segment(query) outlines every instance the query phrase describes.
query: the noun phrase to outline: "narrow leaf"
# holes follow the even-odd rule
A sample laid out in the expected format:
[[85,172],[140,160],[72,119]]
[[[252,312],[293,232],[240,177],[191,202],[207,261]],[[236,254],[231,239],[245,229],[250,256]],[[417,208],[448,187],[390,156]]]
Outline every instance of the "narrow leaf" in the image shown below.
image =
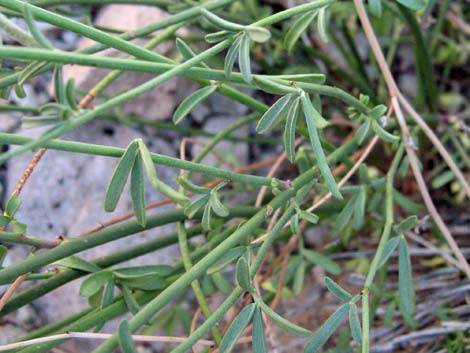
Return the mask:
[[12,195],[8,200],[5,207],[5,212],[9,217],[13,217],[19,208],[21,204],[21,201],[18,196],[14,195]]
[[[185,60],[187,60],[191,59],[196,56],[196,54],[189,45],[180,38],[176,38],[176,46],[178,50],[182,55]],[[209,66],[203,62],[201,62],[199,66],[206,67],[204,68],[209,68]]]
[[140,309],[140,307],[138,303],[132,294],[131,290],[126,286],[124,284],[121,288],[126,305],[130,312],[135,315]]
[[289,161],[293,163],[295,159],[295,136],[297,121],[299,113],[299,105],[300,101],[298,97],[291,105],[287,114],[284,132],[284,142],[287,156]]
[[146,223],[145,195],[144,194],[144,182],[143,175],[142,160],[140,154],[137,154],[131,173],[131,196],[134,213],[139,223],[142,227],[145,227]]
[[247,291],[251,291],[251,287],[250,272],[248,264],[245,258],[241,256],[237,262],[236,271],[236,276],[238,285],[242,288]]
[[256,306],[253,302],[241,310],[227,330],[220,344],[219,349],[220,353],[230,353],[233,349],[236,343],[242,334],[244,330],[252,320]]
[[114,282],[112,278],[108,279],[108,280],[104,286],[100,305],[100,309],[102,309],[112,304],[114,297]]
[[266,29],[262,27],[256,26],[246,26],[245,29],[249,36],[252,41],[260,43],[263,43],[270,39],[271,35],[271,33]]
[[381,17],[382,15],[382,7],[381,0],[368,0],[369,6],[369,8],[372,14],[377,17]]
[[138,148],[136,142],[131,142],[124,153],[114,171],[106,191],[105,200],[104,204],[106,212],[110,212],[114,211],[122,193],[131,170],[134,163]]
[[198,90],[193,93],[189,96],[185,98],[175,111],[173,115],[173,122],[178,125],[196,106],[206,100],[210,95],[216,91],[217,87],[216,85],[209,85]]
[[118,330],[118,338],[120,346],[123,352],[124,353],[139,353],[136,349],[135,344],[132,338],[132,334],[129,327],[127,320],[122,320],[119,325]]
[[392,134],[388,132],[381,127],[378,122],[374,120],[372,123],[372,127],[374,131],[379,137],[385,141],[392,143],[397,143],[400,139],[400,137]]
[[371,126],[371,119],[366,119],[363,124],[359,127],[355,135],[355,137],[357,140],[359,145],[362,145],[364,142],[367,136]]
[[384,248],[384,250],[382,256],[378,265],[378,268],[382,267],[388,260],[391,255],[398,245],[401,238],[397,237],[392,237],[392,238],[388,240]]
[[253,77],[255,83],[259,88],[268,93],[280,95],[290,94],[288,93],[298,94],[299,89],[289,85],[284,82],[277,80],[278,76],[274,77],[269,77],[257,75]]
[[93,295],[99,291],[108,281],[108,280],[112,278],[112,273],[109,271],[102,271],[91,274],[88,278],[83,281],[80,287],[80,295],[85,297],[89,297]]
[[413,215],[405,219],[398,224],[398,225],[393,227],[394,231],[399,235],[403,234],[408,231],[412,229],[416,226],[417,222],[417,216]]
[[189,218],[193,218],[196,213],[209,202],[210,196],[211,195],[204,195],[186,207],[184,210],[185,215]]
[[319,351],[319,350],[326,342],[334,332],[334,331],[338,329],[349,310],[349,303],[345,303],[338,308],[327,320],[320,328],[306,346],[304,350],[305,353],[314,353]]
[[310,100],[306,94],[302,94],[301,99],[310,139],[321,174],[324,178],[330,192],[338,199],[343,199],[341,194],[334,178],[329,167],[324,153],[321,144],[319,135],[317,129],[315,118],[316,112]]
[[223,19],[203,8],[202,7],[201,12],[207,20],[215,26],[221,29],[229,31],[240,31],[245,29],[245,26],[240,25]]
[[137,143],[139,148],[140,153],[146,173],[150,181],[156,190],[158,192],[164,195],[185,207],[190,201],[185,195],[178,192],[159,180],[157,176],[156,170],[150,153],[146,146],[141,139],[137,139]]
[[355,198],[354,207],[354,225],[355,229],[359,229],[363,226],[364,222],[365,209],[366,199],[366,191],[365,187],[361,186]]
[[257,133],[262,133],[267,132],[271,128],[276,125],[277,122],[283,117],[282,113],[288,109],[292,103],[292,96],[293,95],[289,94],[282,97],[273,104],[263,115],[258,122],[256,129]]
[[349,302],[352,298],[352,295],[342,288],[342,287],[329,277],[325,277],[325,284],[329,291],[339,299],[343,301]]
[[412,317],[415,312],[416,303],[415,302],[415,293],[413,283],[411,264],[407,243],[404,237],[401,237],[399,244],[399,295],[400,299],[399,301],[400,307],[402,314],[407,316]]
[[218,192],[216,190],[212,190],[210,194],[210,203],[211,207],[215,214],[219,216],[220,217],[227,217],[229,214],[228,208],[221,203]]
[[397,0],[397,2],[410,9],[415,11],[423,9],[426,5],[426,2],[422,0]]
[[203,229],[207,231],[207,230],[211,230],[211,215],[212,211],[211,206],[209,201],[204,208],[203,216],[201,221]]
[[319,218],[317,215],[306,211],[300,210],[299,213],[300,218],[312,224],[316,224],[318,222]]
[[229,79],[239,50],[241,41],[241,37],[237,37],[229,49],[225,58],[224,68],[225,74],[227,79]]
[[199,186],[194,184],[187,179],[186,177],[180,176],[176,178],[177,183],[182,186],[187,191],[197,194],[209,194],[211,190],[211,189],[204,187]]
[[93,263],[72,255],[72,256],[67,257],[57,261],[52,264],[62,266],[72,269],[90,273],[101,271],[101,268]]
[[306,265],[305,261],[301,261],[299,266],[297,267],[294,278],[293,285],[293,291],[295,295],[299,295],[302,291],[305,279]]
[[233,36],[233,33],[231,32],[223,31],[219,31],[219,32],[207,34],[204,38],[208,43],[216,43],[229,38]]
[[290,54],[293,48],[297,41],[300,37],[306,30],[318,13],[318,11],[312,11],[306,13],[302,15],[297,19],[295,21],[289,28],[284,39],[284,45],[287,49],[288,53]]
[[3,262],[6,257],[8,250],[8,248],[6,246],[0,245],[0,267],[2,266]]
[[362,344],[362,331],[360,322],[358,314],[357,306],[354,304],[350,303],[349,306],[349,321],[351,332],[353,338],[359,345]]
[[341,273],[341,269],[339,265],[335,262],[331,260],[327,257],[315,251],[307,249],[302,250],[302,255],[309,261],[314,264],[323,268],[328,272],[332,274],[337,275]]
[[292,335],[303,338],[307,337],[311,335],[311,331],[299,326],[292,323],[278,314],[262,301],[262,300],[258,295],[254,295],[254,299],[257,304],[266,315],[279,327]]
[[250,42],[249,35],[245,33],[241,38],[240,42],[239,57],[239,66],[241,74],[245,82],[251,83],[252,79],[251,67],[250,56]]
[[317,25],[317,29],[321,38],[325,43],[329,41],[327,32],[328,18],[326,11],[326,7],[322,7],[319,11],[318,14]]
[[321,84],[325,83],[327,77],[323,74],[307,73],[309,74],[285,74],[272,76],[266,75],[263,77],[271,77],[274,79],[286,80],[295,82],[299,82],[312,83]]
[[254,313],[253,322],[252,345],[252,351],[258,353],[268,353],[266,342],[265,331],[265,327],[261,311],[257,306]]
[[338,232],[342,231],[349,221],[354,211],[355,197],[356,196],[352,196],[348,201],[339,215],[336,219],[335,226]]
[[24,18],[27,25],[33,37],[40,46],[47,49],[55,49],[52,45],[46,38],[39,29],[33,16],[31,10],[31,5],[24,3],[23,12]]

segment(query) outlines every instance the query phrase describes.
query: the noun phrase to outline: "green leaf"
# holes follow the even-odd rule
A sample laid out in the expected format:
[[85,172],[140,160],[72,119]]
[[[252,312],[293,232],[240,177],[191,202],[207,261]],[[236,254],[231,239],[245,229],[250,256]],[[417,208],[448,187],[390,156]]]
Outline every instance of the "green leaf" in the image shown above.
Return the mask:
[[348,201],[336,219],[335,226],[338,232],[341,232],[345,227],[351,218],[352,215],[354,211],[355,197],[356,196],[352,196]]
[[302,291],[305,279],[306,265],[305,261],[300,261],[300,265],[297,267],[294,278],[293,285],[293,291],[295,295],[299,295]]
[[119,284],[124,285],[130,288],[143,290],[147,291],[151,291],[161,289],[166,286],[166,280],[158,274],[154,273],[147,273],[149,274],[144,274],[136,276],[129,276],[125,278],[119,277],[115,279]]
[[300,99],[297,97],[291,105],[287,114],[285,125],[284,134],[284,141],[286,153],[289,161],[293,163],[295,159],[295,136],[297,121],[299,113],[299,107]]
[[118,328],[118,340],[123,353],[138,353],[133,340],[131,331],[128,324],[127,320],[122,320],[119,325]]
[[27,225],[24,223],[15,220],[11,222],[12,230],[13,233],[20,235],[22,235],[26,233]]
[[325,180],[329,190],[336,198],[341,199],[343,198],[341,194],[334,178],[328,165],[323,149],[321,145],[320,138],[317,130],[317,126],[318,116],[316,120],[315,116],[319,115],[314,108],[310,100],[306,94],[302,94],[301,97],[302,105],[306,121],[310,139],[321,174]]
[[225,74],[227,79],[229,79],[239,50],[241,41],[241,37],[237,37],[229,49],[225,58],[224,68]]
[[202,226],[204,230],[211,230],[211,215],[212,211],[211,207],[210,202],[205,205],[202,220]]
[[134,213],[139,224],[144,228],[146,224],[145,194],[144,193],[144,182],[143,175],[142,160],[140,154],[137,154],[131,173],[131,196]]
[[123,155],[119,161],[114,171],[110,181],[108,185],[105,197],[104,207],[106,212],[113,212],[115,209],[125,186],[126,182],[134,164],[135,159],[138,149],[136,142],[131,142],[127,148]]
[[210,199],[210,195],[204,195],[186,207],[184,210],[185,215],[189,218],[193,218],[196,213],[203,207],[205,207],[208,203]]
[[210,206],[214,212],[214,213],[220,217],[226,217],[229,215],[229,211],[227,207],[222,204],[219,198],[219,194],[216,190],[212,190],[210,194]]
[[223,30],[235,32],[240,31],[245,29],[245,26],[234,23],[223,19],[203,8],[201,10],[202,15],[211,23],[215,26]]
[[10,217],[14,217],[21,204],[21,201],[18,196],[14,195],[11,195],[6,204],[5,211],[6,215],[7,215]]
[[154,187],[156,191],[166,196],[184,207],[190,202],[189,198],[173,189],[159,180],[157,176],[156,170],[150,153],[142,139],[136,139],[139,149],[139,150],[147,176]]
[[222,294],[226,295],[230,294],[232,290],[232,286],[223,275],[219,272],[214,272],[216,273],[211,274],[212,279],[214,283],[217,288]]
[[103,292],[100,305],[100,309],[102,309],[112,304],[114,297],[114,282],[112,278],[105,283],[103,290]]
[[242,334],[244,330],[252,320],[256,306],[253,302],[241,310],[240,312],[233,321],[227,330],[220,344],[219,349],[219,353],[230,353],[233,349],[236,343]]
[[325,83],[327,77],[323,74],[307,73],[303,74],[285,74],[272,76],[268,75],[264,75],[264,77],[271,78],[275,80],[286,80],[294,82],[299,82],[312,83],[321,84]]
[[372,120],[372,127],[374,131],[379,137],[385,141],[392,143],[397,143],[400,139],[400,137],[392,134],[388,132],[381,127],[378,122],[374,120],[373,122]]
[[306,30],[310,24],[318,14],[318,11],[314,11],[308,12],[302,15],[298,18],[295,21],[289,28],[284,39],[284,45],[287,49],[288,53],[290,54],[297,41],[300,37]]
[[16,94],[18,98],[22,99],[26,97],[26,93],[24,89],[23,85],[16,84],[15,86],[14,84],[14,88],[15,94]]
[[299,224],[299,218],[298,214],[296,214],[292,216],[290,225],[290,229],[292,233],[297,235],[301,234]]
[[85,297],[89,297],[93,295],[99,291],[108,281],[108,280],[112,279],[112,271],[101,271],[92,274],[85,279],[82,283],[80,287],[80,295]]
[[380,105],[375,106],[368,114],[372,119],[377,120],[383,117],[385,114],[387,110],[387,107],[384,105],[380,104]]
[[138,303],[132,294],[131,290],[126,286],[124,284],[121,288],[126,305],[130,312],[135,315],[140,309],[140,307]]
[[316,214],[302,210],[300,210],[298,214],[301,219],[306,221],[312,224],[316,224],[318,222],[319,218]]
[[85,272],[92,273],[97,272],[102,270],[101,268],[93,263],[72,255],[72,256],[67,257],[57,261],[52,264],[62,266],[76,270],[79,270]]
[[358,314],[357,306],[354,304],[350,303],[349,306],[349,322],[352,336],[355,341],[360,345],[362,344],[362,331],[360,322]]
[[205,38],[206,42],[211,43],[216,43],[234,36],[232,32],[223,31],[219,31],[219,32],[207,34],[204,38]]
[[67,104],[74,110],[78,110],[78,106],[74,95],[75,91],[75,86],[74,88],[75,80],[73,79],[69,79],[66,84],[65,89],[65,96]]
[[443,173],[439,175],[433,179],[431,184],[434,190],[435,189],[439,188],[447,184],[452,181],[455,177],[454,173],[450,170],[448,170]]
[[317,29],[322,40],[326,43],[329,41],[327,32],[328,18],[329,17],[326,12],[326,7],[322,7],[318,12],[317,27]]
[[239,69],[244,81],[251,84],[252,78],[251,68],[250,55],[250,42],[249,35],[245,33],[242,36],[240,41],[239,58]]
[[298,94],[299,89],[284,83],[284,82],[277,80],[278,76],[274,77],[269,77],[257,75],[253,77],[253,79],[256,85],[262,90],[268,93],[280,95],[290,94],[288,93]]
[[388,240],[384,248],[384,250],[382,256],[378,265],[378,268],[382,267],[388,260],[391,255],[398,245],[401,238],[397,237],[392,237],[392,238]]
[[368,0],[369,6],[369,8],[372,14],[377,17],[381,17],[382,15],[382,7],[381,0]]
[[328,272],[332,274],[337,275],[341,273],[341,269],[339,265],[335,262],[331,260],[327,257],[315,251],[307,249],[302,250],[302,254],[307,260],[316,265],[323,268],[324,269]]
[[359,190],[356,195],[354,205],[354,225],[355,229],[359,229],[363,226],[364,222],[365,209],[366,199],[366,190],[364,186],[361,186]]
[[393,230],[399,235],[401,235],[415,227],[417,223],[417,216],[414,215],[407,218],[402,221],[397,225],[393,227]]
[[410,198],[402,194],[395,189],[393,191],[393,197],[396,202],[400,206],[406,211],[410,213],[417,213],[421,211],[422,209],[422,205],[415,202]]
[[167,265],[146,265],[142,266],[125,267],[114,270],[114,275],[119,278],[129,279],[141,276],[142,275],[154,274],[163,277],[170,275],[174,272],[174,267]]
[[67,104],[66,93],[63,76],[63,72],[62,67],[61,65],[55,65],[53,74],[54,90],[54,95],[58,103],[65,105]]
[[282,97],[275,102],[263,115],[258,122],[256,129],[257,133],[265,133],[271,128],[276,125],[276,124],[283,116],[283,112],[289,109],[293,101],[292,98],[294,97],[290,94],[289,94]]
[[194,184],[187,179],[188,178],[181,176],[176,177],[176,182],[180,185],[187,191],[197,194],[209,194],[211,191],[211,189],[204,187],[199,186]]
[[400,297],[399,303],[401,312],[405,316],[411,317],[414,315],[416,306],[415,299],[415,294],[412,275],[411,264],[407,243],[404,237],[402,236],[399,243],[399,299]]
[[252,345],[252,352],[257,353],[268,353],[266,342],[265,331],[265,327],[261,311],[257,306],[254,313],[253,322]]
[[423,9],[426,5],[426,2],[423,0],[396,0],[397,2],[410,9],[415,11]]
[[2,265],[4,260],[5,260],[8,250],[8,248],[2,245],[0,245],[0,268]]
[[185,98],[175,111],[173,115],[173,121],[175,124],[179,124],[196,106],[206,100],[210,95],[216,91],[217,87],[216,85],[210,85],[202,88],[194,92],[189,96]]
[[[314,124],[315,122],[315,127],[319,129],[322,129],[329,125],[329,122],[323,118],[316,108],[313,105],[310,99],[309,98],[308,94],[304,93],[300,95],[302,103],[303,110],[307,120],[309,119],[313,119]],[[308,115],[311,118],[307,118],[307,113]]]
[[[196,54],[186,42],[180,38],[176,38],[176,46],[178,50],[182,55],[185,60],[187,60],[191,59],[196,56]],[[209,68],[209,66],[203,62],[201,62],[199,66],[206,67],[204,68]]]
[[311,335],[311,331],[299,326],[292,323],[278,314],[262,301],[262,300],[257,294],[253,294],[256,303],[267,316],[279,327],[290,334],[299,337],[305,338]]
[[246,26],[245,29],[249,36],[252,41],[260,43],[263,43],[267,41],[271,38],[271,34],[270,31],[262,27],[256,26]]
[[319,329],[307,345],[304,350],[305,353],[314,353],[319,351],[319,350],[326,342],[334,332],[334,331],[338,329],[349,310],[349,303],[345,303],[338,308],[327,320]]
[[55,49],[42,33],[37,26],[34,18],[31,11],[31,5],[24,3],[23,9],[23,13],[25,21],[33,37],[40,46],[47,49]]
[[251,287],[250,272],[248,264],[245,258],[241,256],[237,262],[236,271],[236,277],[238,285],[246,291],[251,291]]
[[355,135],[356,140],[357,140],[359,145],[362,145],[364,142],[367,136],[371,126],[371,119],[366,119],[363,124],[359,127]]
[[8,216],[0,215],[0,228],[4,228],[5,227],[11,222],[11,218]]
[[334,280],[329,277],[325,277],[325,284],[329,291],[339,299],[347,302],[351,301],[352,297],[352,295],[337,284]]

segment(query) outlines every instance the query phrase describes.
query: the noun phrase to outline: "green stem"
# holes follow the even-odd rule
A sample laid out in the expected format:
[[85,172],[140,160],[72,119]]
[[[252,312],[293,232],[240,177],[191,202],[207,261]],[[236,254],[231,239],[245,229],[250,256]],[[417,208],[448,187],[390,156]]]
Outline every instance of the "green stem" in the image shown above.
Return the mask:
[[167,8],[172,2],[167,0],[30,0],[29,2],[34,5],[40,7],[49,7],[68,4],[73,5],[93,5],[116,4],[121,4],[142,5],[159,7],[163,8]]
[[374,279],[387,242],[389,238],[394,220],[393,213],[393,181],[398,167],[404,151],[404,145],[401,145],[396,154],[387,174],[385,203],[385,224],[376,253],[371,263],[369,271],[367,275],[362,293],[362,326],[363,331],[362,344],[362,353],[369,353],[369,343],[370,321],[370,307],[369,298],[370,288]]
[[0,231],[0,242],[29,245],[33,246],[37,248],[51,248],[57,246],[60,241],[43,239],[25,235],[23,234],[19,234],[10,232]]
[[[152,159],[156,164],[168,166],[174,168],[187,170],[193,172],[200,173],[229,180],[236,182],[251,184],[261,186],[270,186],[275,179],[236,173],[217,168],[200,164],[162,155],[155,153],[151,153]],[[73,142],[58,140],[51,140],[46,142],[40,143],[38,147],[44,147],[49,149],[88,154],[119,158],[124,154],[125,149],[114,147],[90,144],[78,142]],[[24,145],[28,145],[37,141],[33,138],[14,134],[0,133],[0,143]]]
[[[126,223],[103,229],[82,237],[71,239],[66,239],[58,246],[52,249],[37,254],[4,269],[0,270],[0,285],[10,283],[20,275],[36,270],[41,267],[52,263],[60,259],[79,253],[83,251],[139,232],[166,224],[184,220],[186,217],[181,210],[174,210],[160,213],[156,215],[149,216],[145,227],[143,227],[136,221],[131,221]],[[228,217],[244,217],[252,215],[252,208],[232,208]],[[202,217],[201,212],[196,217]]]
[[36,41],[30,34],[26,32],[22,29],[14,24],[4,15],[0,12],[0,28],[8,35],[17,41],[21,44],[25,46],[36,47],[40,47]]
[[[190,68],[225,49],[231,43],[228,39],[210,48],[204,52],[171,69],[151,80],[139,86],[109,100],[90,111],[86,111],[81,115],[60,126],[51,129],[40,137],[25,145],[13,150],[0,155],[0,163],[14,156],[34,148],[38,147],[46,141],[57,137],[89,121],[110,109],[128,101],[148,91],[181,74]],[[10,1],[17,1],[15,0],[7,0]]]

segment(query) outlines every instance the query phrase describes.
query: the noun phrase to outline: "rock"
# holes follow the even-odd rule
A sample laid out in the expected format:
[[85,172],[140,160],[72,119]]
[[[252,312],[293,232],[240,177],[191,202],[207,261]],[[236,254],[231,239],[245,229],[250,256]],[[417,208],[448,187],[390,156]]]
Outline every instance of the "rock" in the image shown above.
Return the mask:
[[[105,157],[48,150],[21,192],[22,205],[17,213],[17,218],[28,225],[28,234],[39,237],[51,239],[59,235],[68,236],[76,236],[82,232],[97,225],[101,222],[122,214],[132,209],[130,196],[127,187],[123,192],[115,213],[105,213],[103,206],[105,192],[118,159]],[[97,120],[65,135],[65,139],[115,146],[126,147],[134,138],[142,137],[136,130],[107,121]],[[78,295],[80,279],[36,301],[46,322],[59,320],[86,307],[87,301]],[[174,228],[170,225],[154,229],[97,247],[80,254],[83,258],[90,259],[109,254],[113,252],[171,232]],[[10,194],[33,155],[29,153],[17,157],[8,164],[7,185]],[[164,251],[141,257],[131,263],[135,265],[169,263],[178,253],[176,247]],[[170,156],[175,156],[175,152],[165,141],[143,137],[150,150]],[[174,185],[173,179],[176,175],[176,170],[158,166],[158,177],[165,182]],[[16,246],[9,253],[9,261],[16,262],[28,255],[28,247]],[[146,187],[146,201],[151,202],[161,198],[147,182]],[[22,133],[37,134],[37,128]],[[172,204],[165,209],[175,209]]]
[[227,97],[221,95],[217,93],[215,93],[208,98],[208,102],[212,113],[215,114],[226,115],[233,116],[238,118],[244,116],[248,111],[248,107],[238,102]]
[[[122,112],[129,114],[134,114],[147,119],[156,120],[168,119],[180,101],[192,91],[193,85],[188,84],[186,80],[179,78],[175,78],[169,81],[121,106]],[[95,21],[96,25],[126,31],[132,31],[168,16],[165,12],[155,7],[128,5],[108,5],[103,8]],[[76,65],[64,65],[64,76],[65,80],[73,78],[76,86],[87,91],[92,88],[108,74],[110,70]],[[155,77],[155,74],[136,72],[126,72],[113,82],[103,93],[109,95],[115,95],[129,90],[142,84]],[[130,56],[113,49],[108,49],[96,55],[126,58]],[[168,53],[174,49],[174,43],[164,42],[158,46],[157,51],[162,54]],[[77,47],[83,48],[96,43],[88,38],[81,38]],[[137,39],[132,42],[142,46],[146,41]],[[94,103],[100,103],[99,99]]]

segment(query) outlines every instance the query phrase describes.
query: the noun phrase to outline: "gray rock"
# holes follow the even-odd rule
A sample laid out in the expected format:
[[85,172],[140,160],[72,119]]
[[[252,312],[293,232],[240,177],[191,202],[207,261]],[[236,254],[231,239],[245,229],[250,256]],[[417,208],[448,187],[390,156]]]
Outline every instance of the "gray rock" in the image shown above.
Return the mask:
[[248,112],[248,108],[244,105],[231,99],[221,95],[217,93],[215,93],[208,98],[208,102],[211,110],[213,114],[233,116],[241,117]]

